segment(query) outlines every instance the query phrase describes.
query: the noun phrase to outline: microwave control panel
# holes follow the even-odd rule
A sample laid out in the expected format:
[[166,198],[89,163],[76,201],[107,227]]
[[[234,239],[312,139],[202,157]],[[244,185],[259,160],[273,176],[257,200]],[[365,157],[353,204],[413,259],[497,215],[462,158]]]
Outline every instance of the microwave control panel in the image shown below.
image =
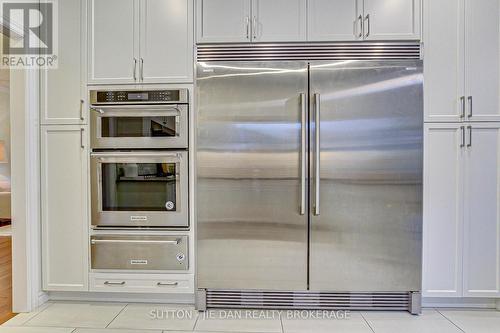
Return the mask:
[[146,91],[142,90],[131,90],[127,91],[123,90],[103,91],[91,91],[90,96],[91,104],[145,104],[168,103],[187,103],[187,89],[174,89],[172,90],[150,90]]

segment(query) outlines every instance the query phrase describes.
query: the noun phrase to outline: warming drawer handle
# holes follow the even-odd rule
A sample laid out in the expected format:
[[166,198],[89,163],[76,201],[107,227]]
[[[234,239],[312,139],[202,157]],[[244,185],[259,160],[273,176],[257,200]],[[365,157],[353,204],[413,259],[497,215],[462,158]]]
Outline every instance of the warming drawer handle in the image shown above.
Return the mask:
[[158,281],[157,286],[176,286],[180,283],[177,282],[175,282],[167,283],[159,282]]
[[93,245],[101,243],[102,244],[106,243],[110,244],[117,243],[123,243],[142,244],[165,244],[178,245],[181,241],[181,239],[171,240],[135,240],[113,239],[93,239],[92,238],[91,243]]
[[109,285],[113,286],[114,285],[118,286],[122,286],[126,284],[126,282],[124,281],[118,282],[114,282],[106,281],[105,280],[104,285]]

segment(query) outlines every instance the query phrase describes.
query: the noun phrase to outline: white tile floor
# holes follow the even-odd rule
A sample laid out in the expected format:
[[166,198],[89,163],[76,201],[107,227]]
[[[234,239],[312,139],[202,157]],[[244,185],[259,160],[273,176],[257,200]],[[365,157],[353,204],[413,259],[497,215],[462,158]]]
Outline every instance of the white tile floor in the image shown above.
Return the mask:
[[[328,333],[334,332],[347,333],[434,333],[500,333],[500,311],[490,310],[424,309],[422,316],[412,316],[405,312],[350,312],[347,319],[318,318],[317,312],[314,318],[299,319],[290,312],[269,311],[265,313],[261,311],[249,312],[243,310],[239,312],[223,311],[212,311],[200,314],[190,306],[174,305],[74,302],[50,302],[31,313],[18,315],[0,327],[0,333],[137,333],[141,332],[174,333],[190,332],[205,333]],[[239,315],[243,318],[234,318]]]

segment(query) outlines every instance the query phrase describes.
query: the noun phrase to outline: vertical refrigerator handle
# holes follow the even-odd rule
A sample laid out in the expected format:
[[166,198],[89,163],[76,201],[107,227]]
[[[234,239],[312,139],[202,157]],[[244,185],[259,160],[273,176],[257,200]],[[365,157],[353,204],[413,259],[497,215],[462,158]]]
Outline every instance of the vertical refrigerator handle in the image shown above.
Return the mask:
[[314,147],[315,151],[314,156],[315,154],[315,166],[314,164],[315,170],[314,174],[315,182],[315,196],[314,213],[315,217],[320,215],[320,102],[321,102],[319,93],[314,94],[315,116],[315,143]]
[[306,128],[307,124],[306,123],[307,119],[306,110],[306,95],[303,93],[300,94],[301,114],[301,194],[300,211],[300,215],[305,215],[306,199],[306,134],[307,136]]

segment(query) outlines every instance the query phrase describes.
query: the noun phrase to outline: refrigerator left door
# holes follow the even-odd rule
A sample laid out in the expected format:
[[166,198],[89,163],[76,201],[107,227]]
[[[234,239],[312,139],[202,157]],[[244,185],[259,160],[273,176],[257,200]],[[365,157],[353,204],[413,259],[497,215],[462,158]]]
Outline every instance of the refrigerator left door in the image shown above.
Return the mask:
[[197,186],[197,278],[198,288],[216,289],[307,290],[307,160],[307,154],[301,154],[306,149],[307,127],[307,103],[308,83],[307,62],[215,62],[197,64]]

